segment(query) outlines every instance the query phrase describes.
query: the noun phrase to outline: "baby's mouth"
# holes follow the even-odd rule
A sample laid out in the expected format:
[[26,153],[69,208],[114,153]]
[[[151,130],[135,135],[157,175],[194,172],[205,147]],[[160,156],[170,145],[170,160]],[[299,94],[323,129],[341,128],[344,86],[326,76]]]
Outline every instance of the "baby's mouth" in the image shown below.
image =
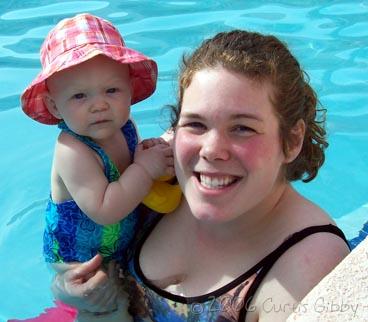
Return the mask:
[[200,184],[206,188],[211,189],[221,189],[230,186],[240,180],[240,177],[236,176],[228,175],[210,175],[202,173],[196,172],[195,173],[195,174]]
[[109,122],[109,120],[105,119],[107,120],[103,119],[105,120],[99,120],[92,123],[94,125],[96,125]]

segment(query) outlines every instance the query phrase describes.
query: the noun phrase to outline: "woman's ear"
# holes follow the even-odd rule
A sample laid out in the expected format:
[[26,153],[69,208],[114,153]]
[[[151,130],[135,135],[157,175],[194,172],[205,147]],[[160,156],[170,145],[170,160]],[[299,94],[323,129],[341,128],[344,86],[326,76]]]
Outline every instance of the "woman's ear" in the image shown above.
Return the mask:
[[44,95],[43,99],[46,106],[48,110],[54,117],[58,119],[62,119],[62,118],[59,112],[55,103],[55,102],[48,91]]
[[285,157],[285,163],[289,163],[296,159],[300,152],[302,148],[304,140],[305,132],[305,122],[301,119],[299,119],[290,132],[287,144],[287,149]]

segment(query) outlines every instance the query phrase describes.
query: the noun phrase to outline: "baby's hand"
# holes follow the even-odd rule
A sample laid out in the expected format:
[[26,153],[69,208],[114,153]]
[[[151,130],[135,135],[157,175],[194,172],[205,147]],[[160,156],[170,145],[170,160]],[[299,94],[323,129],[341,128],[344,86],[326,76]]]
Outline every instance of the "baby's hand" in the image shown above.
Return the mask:
[[140,142],[143,146],[143,148],[144,150],[160,144],[166,145],[169,146],[169,142],[168,144],[163,138],[159,137],[160,138],[153,138],[145,139]]
[[152,139],[148,139],[143,141],[137,146],[134,157],[134,162],[142,166],[151,177],[152,179],[156,179],[163,175],[174,175],[173,160],[173,153],[171,148],[167,142],[160,138],[154,138]]

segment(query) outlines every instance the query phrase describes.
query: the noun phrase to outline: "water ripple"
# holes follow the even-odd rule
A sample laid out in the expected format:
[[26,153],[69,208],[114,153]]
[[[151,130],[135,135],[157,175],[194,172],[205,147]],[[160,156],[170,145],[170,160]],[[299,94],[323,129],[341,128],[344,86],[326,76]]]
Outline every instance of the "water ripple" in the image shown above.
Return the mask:
[[[0,99],[13,95],[19,94],[18,89],[19,87],[24,88],[28,85],[28,81],[35,76],[37,72],[35,69],[13,68],[1,68],[0,81],[2,85],[2,89],[0,93]],[[20,80],[19,76],[21,73],[23,77]]]
[[350,2],[336,4],[332,5],[328,5],[324,7],[319,10],[319,13],[327,15],[335,15],[339,16],[343,15],[362,14],[367,14],[368,12],[368,7],[366,3],[361,2],[357,2],[355,3],[350,1]]
[[363,84],[368,86],[368,67],[366,66],[362,66],[360,67],[358,66],[354,68],[341,68],[335,71],[331,74],[331,81],[335,83],[337,85],[356,85]]
[[364,114],[357,116],[348,116],[344,115],[344,116],[333,114],[328,116],[328,132],[330,135],[334,133],[340,134],[359,135],[368,135],[368,131],[367,127],[368,121],[368,114]]
[[[20,35],[4,36],[0,36],[0,57],[6,57],[6,56],[18,58],[28,58],[39,59],[38,50],[43,40],[52,27],[52,25],[44,25],[44,26],[33,28],[29,28],[25,33]],[[22,46],[22,44],[27,44],[27,46]],[[37,46],[37,50],[33,49]]]
[[368,22],[359,22],[347,27],[340,30],[339,33],[340,36],[349,37],[367,37],[368,35]]
[[[187,53],[192,51],[193,50],[189,47],[179,47],[169,50],[162,55],[158,56],[155,57],[155,59],[158,64],[158,66],[160,77],[162,76],[161,73],[170,72],[174,71],[173,70],[173,65],[177,66],[181,60],[183,53]],[[172,63],[175,62],[175,64]]]
[[8,226],[14,223],[19,220],[21,220],[23,216],[35,209],[38,208],[46,209],[45,208],[45,206],[47,202],[47,199],[43,199],[41,200],[37,200],[31,203],[30,205],[18,212],[10,218],[6,225]]
[[[276,35],[286,42],[308,73],[323,105],[327,110],[327,127],[330,145],[326,155],[326,163],[316,180],[299,190],[328,211],[335,218],[367,204],[368,83],[368,43],[367,0],[352,1],[344,0],[319,1],[315,0],[295,1],[226,1],[174,0],[78,1],[66,0],[8,1],[2,0],[0,5],[0,116],[3,138],[0,144],[3,151],[0,194],[2,221],[0,220],[0,252],[6,260],[0,270],[0,283],[3,294],[7,294],[1,303],[0,320],[14,312],[16,306],[24,317],[35,316],[44,310],[46,293],[49,287],[45,272],[41,268],[42,259],[40,253],[42,245],[43,214],[49,192],[49,177],[54,141],[58,133],[57,128],[42,126],[23,115],[19,106],[19,95],[40,70],[39,48],[45,36],[59,19],[85,11],[94,12],[109,19],[119,28],[128,45],[143,52],[157,60],[159,68],[157,91],[148,99],[137,104],[132,111],[142,137],[159,136],[169,123],[168,110],[160,110],[163,105],[176,102],[176,76],[182,52],[189,52],[203,40],[218,32],[235,28],[248,29]],[[335,198],[344,194],[343,203]],[[19,266],[19,258],[26,259]],[[18,288],[23,292],[14,292]]]
[[[53,15],[68,14],[75,14],[79,12],[86,12],[101,9],[107,7],[110,3],[106,1],[72,1],[70,2],[62,2],[60,3],[30,8],[11,11],[4,14],[0,16],[0,19],[7,20],[16,20],[33,18],[42,17],[49,17]],[[79,10],[76,8],[82,8]]]
[[14,95],[12,95],[1,98],[0,99],[0,112],[2,112],[16,108],[18,108],[20,105],[20,99],[18,94]]
[[170,5],[179,6],[191,6],[196,4],[196,2],[194,1],[172,1],[167,3]]
[[351,92],[341,89],[341,92],[335,90],[333,93],[321,96],[320,99],[322,103],[328,110],[328,118],[330,114],[348,117],[353,116],[358,116],[367,114],[368,108],[367,104],[368,100],[368,93],[363,91],[359,92],[355,91]]

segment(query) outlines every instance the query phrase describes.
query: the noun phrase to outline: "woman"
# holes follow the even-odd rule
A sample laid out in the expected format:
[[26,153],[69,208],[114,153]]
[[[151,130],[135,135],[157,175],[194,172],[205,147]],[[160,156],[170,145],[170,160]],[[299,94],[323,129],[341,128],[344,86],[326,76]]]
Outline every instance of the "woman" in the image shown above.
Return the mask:
[[[243,31],[234,31],[219,34],[203,43],[184,63],[180,77],[179,99],[173,124],[173,145],[176,174],[185,198],[173,213],[163,216],[147,213],[123,281],[130,298],[130,313],[139,321],[283,321],[295,309],[298,302],[330,271],[348,254],[349,250],[343,235],[326,213],[294,190],[289,182],[300,179],[307,182],[314,178],[324,161],[324,150],[327,146],[322,122],[318,121],[316,95],[309,85],[299,64],[283,43],[274,37]],[[85,285],[83,277],[93,273],[101,261],[98,257],[75,268],[69,275],[59,275],[54,284],[55,294],[65,302],[96,311],[105,311],[109,302],[106,291],[113,282],[105,276],[95,275]]]

